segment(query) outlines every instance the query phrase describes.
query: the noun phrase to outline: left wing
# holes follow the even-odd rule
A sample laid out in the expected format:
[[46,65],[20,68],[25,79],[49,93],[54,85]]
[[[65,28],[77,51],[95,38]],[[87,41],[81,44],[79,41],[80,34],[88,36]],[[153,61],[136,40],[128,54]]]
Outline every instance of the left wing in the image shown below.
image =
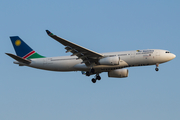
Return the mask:
[[68,51],[65,52],[70,52],[73,54],[70,56],[75,56],[75,54],[78,58],[76,59],[81,59],[84,61],[82,62],[89,66],[90,65],[93,63],[97,63],[99,59],[103,57],[103,55],[98,53],[85,48],[76,44],[66,40],[55,35],[50,32],[51,31],[46,30],[47,34],[51,37],[65,46],[67,46],[64,48]]

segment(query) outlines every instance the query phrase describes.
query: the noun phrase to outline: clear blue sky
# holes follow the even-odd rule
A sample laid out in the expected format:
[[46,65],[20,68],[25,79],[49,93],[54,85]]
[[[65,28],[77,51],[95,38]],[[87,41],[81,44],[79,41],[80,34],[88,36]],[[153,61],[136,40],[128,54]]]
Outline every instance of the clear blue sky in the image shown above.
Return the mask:
[[[0,77],[0,119],[3,120],[92,120],[170,120],[180,120],[180,81],[179,74],[180,68],[179,64],[180,58],[180,0],[153,0],[149,1],[139,0],[135,1],[125,0],[110,0],[112,1],[96,0],[87,1],[79,0],[31,0],[27,1],[21,0],[0,0],[0,38],[1,42],[0,53],[1,58]],[[108,78],[107,73],[101,73],[102,80],[94,84],[90,81],[93,76],[89,77],[84,76],[79,72],[53,72],[18,66],[12,63],[14,60],[4,54],[5,52],[14,53],[15,52],[8,36],[18,35],[35,50],[39,53],[45,56],[63,56],[70,55],[70,53],[66,54],[63,46],[48,36],[45,32],[46,28],[59,36],[99,53],[143,49],[165,49],[170,51],[178,56],[174,60],[160,65],[160,72],[155,72],[155,66],[129,68],[129,77],[121,79]]]

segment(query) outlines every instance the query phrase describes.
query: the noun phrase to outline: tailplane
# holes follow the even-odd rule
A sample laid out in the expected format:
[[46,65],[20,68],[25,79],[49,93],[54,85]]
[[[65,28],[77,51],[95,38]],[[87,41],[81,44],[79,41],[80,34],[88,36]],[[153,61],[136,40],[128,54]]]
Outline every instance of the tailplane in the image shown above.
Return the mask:
[[22,63],[26,64],[30,64],[32,62],[29,60],[27,60],[15,55],[10,53],[6,53],[6,54],[19,62],[16,64],[22,64]]
[[40,55],[37,53],[30,47],[18,36],[14,36],[10,37],[10,38],[16,53],[16,55],[24,59],[28,59],[41,58],[45,58],[45,57]]

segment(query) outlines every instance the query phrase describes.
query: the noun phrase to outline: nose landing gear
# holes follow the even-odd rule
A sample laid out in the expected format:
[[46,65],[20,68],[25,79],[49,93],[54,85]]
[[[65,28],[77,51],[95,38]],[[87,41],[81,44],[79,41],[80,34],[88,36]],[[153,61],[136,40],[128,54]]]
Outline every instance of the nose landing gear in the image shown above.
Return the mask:
[[159,68],[155,68],[156,71],[159,71]]
[[159,71],[159,67],[158,69],[159,65],[157,62],[155,70],[158,71]]

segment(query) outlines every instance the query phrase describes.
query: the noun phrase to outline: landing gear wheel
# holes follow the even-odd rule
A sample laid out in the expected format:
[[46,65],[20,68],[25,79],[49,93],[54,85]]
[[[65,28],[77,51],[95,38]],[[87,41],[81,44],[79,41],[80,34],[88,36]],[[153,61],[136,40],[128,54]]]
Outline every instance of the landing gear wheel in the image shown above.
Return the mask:
[[93,75],[95,73],[95,69],[91,68],[93,69],[90,70]]
[[101,77],[99,75],[95,78],[98,80],[101,80]]
[[86,73],[86,76],[90,76],[90,74],[88,70]]
[[159,71],[159,68],[155,68],[156,71]]
[[158,71],[159,71],[159,67],[158,69],[159,65],[159,63],[156,63],[156,67],[155,70]]
[[92,81],[94,83],[96,83],[96,79],[93,78]]

